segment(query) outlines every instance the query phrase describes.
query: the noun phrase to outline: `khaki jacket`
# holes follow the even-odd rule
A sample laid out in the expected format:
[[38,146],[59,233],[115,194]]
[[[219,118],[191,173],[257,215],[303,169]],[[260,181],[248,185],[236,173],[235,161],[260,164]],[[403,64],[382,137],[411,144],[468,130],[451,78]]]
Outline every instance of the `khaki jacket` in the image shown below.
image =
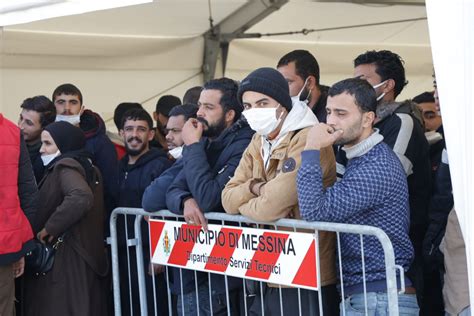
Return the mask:
[[[291,131],[281,141],[271,154],[267,170],[265,170],[261,152],[262,140],[260,135],[255,134],[251,142],[244,153],[232,179],[227,184],[222,193],[222,203],[226,212],[230,214],[241,214],[256,221],[273,221],[283,218],[300,218],[297,195],[296,184],[297,172],[301,164],[301,154],[306,143],[307,134],[310,127],[295,131]],[[322,281],[321,285],[336,284],[335,253],[335,233],[320,232],[319,237],[320,268]],[[321,163],[324,186],[330,186],[336,181],[336,173],[334,153],[330,146],[321,150]],[[254,182],[266,182],[261,191],[261,196],[256,196],[250,190],[250,184]]]

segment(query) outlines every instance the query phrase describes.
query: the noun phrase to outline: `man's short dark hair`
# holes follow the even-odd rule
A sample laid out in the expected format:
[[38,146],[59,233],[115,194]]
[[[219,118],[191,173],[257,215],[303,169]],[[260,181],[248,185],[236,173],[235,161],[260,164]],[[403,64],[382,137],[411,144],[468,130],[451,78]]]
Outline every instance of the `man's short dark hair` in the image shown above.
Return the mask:
[[341,94],[346,93],[354,97],[355,103],[360,109],[362,113],[369,112],[374,112],[375,114],[377,104],[376,95],[375,91],[371,85],[365,80],[357,78],[350,78],[338,82],[331,87],[328,92],[328,97],[333,97]]
[[201,86],[196,86],[191,88],[186,91],[183,97],[183,104],[193,104],[197,105],[199,100],[200,94],[203,89],[203,87]]
[[294,50],[281,57],[277,65],[277,68],[287,65],[292,62],[296,62],[295,63],[296,74],[304,80],[306,80],[309,75],[314,76],[316,80],[316,85],[319,86],[320,82],[320,72],[319,65],[316,59],[309,51],[305,50]]
[[126,121],[131,120],[135,121],[139,120],[142,121],[146,121],[150,130],[154,129],[153,128],[153,122],[152,118],[148,112],[145,109],[141,108],[135,108],[127,111],[123,114],[121,126],[123,128],[126,122]]
[[230,110],[234,110],[235,112],[234,122],[239,119],[243,110],[243,107],[238,100],[237,94],[238,88],[238,83],[231,79],[224,77],[223,78],[215,79],[209,81],[204,84],[203,90],[219,90],[222,94],[220,101],[220,104],[223,108],[225,114]]
[[190,118],[196,118],[198,109],[198,106],[194,104],[185,104],[176,106],[172,109],[169,114],[170,117],[183,115],[184,116],[184,120],[186,121]]
[[433,92],[424,92],[414,97],[412,101],[418,104],[423,103],[434,103],[435,101]]
[[382,82],[389,79],[393,79],[395,81],[394,96],[396,97],[400,94],[404,87],[407,83],[405,75],[404,62],[402,58],[397,54],[387,50],[376,51],[374,50],[372,51],[368,51],[358,56],[354,61],[354,68],[360,65],[371,64],[375,64],[376,68],[376,72],[381,78]]
[[69,95],[78,96],[81,106],[83,103],[83,99],[81,91],[75,86],[73,84],[67,83],[59,86],[55,89],[53,93],[52,98],[53,104],[54,102],[56,97],[62,94]]
[[21,105],[21,108],[31,111],[35,111],[39,114],[41,127],[43,128],[50,124],[54,122],[56,117],[56,109],[52,101],[48,97],[41,95],[25,99]]
[[172,95],[165,95],[161,97],[160,97],[157,102],[156,104],[155,111],[157,114],[160,113],[166,117],[169,117],[169,113],[170,111],[174,106],[182,104],[180,99],[176,96]]
[[143,109],[142,105],[140,103],[132,102],[125,102],[121,103],[115,108],[114,113],[113,119],[116,126],[119,131],[123,128],[123,125],[121,125],[123,116],[128,110],[135,109]]

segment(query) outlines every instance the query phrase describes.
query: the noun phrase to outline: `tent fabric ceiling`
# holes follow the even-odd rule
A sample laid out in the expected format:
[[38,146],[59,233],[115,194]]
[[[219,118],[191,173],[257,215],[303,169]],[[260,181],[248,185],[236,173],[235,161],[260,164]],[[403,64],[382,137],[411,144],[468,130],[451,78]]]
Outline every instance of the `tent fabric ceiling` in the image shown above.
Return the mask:
[[[74,81],[72,70],[81,70],[79,82],[85,82],[89,71],[91,76],[89,84],[92,88],[98,72],[104,71],[109,73],[110,80],[117,80],[113,72],[144,74],[136,79],[142,85],[153,85],[145,79],[150,72],[168,74],[174,70],[186,77],[201,71],[204,53],[204,40],[202,36],[209,28],[209,13],[208,0],[163,0],[151,3],[44,20],[25,24],[4,27],[0,35],[2,68],[13,78],[28,83],[30,79],[24,77],[28,69],[41,71],[45,78],[56,78],[52,74],[61,71],[68,74],[68,80]],[[372,49],[390,49],[400,54],[406,62],[407,77],[411,83],[402,97],[410,97],[431,87],[432,59],[426,20],[417,21],[330,31],[313,32],[307,35],[289,35],[251,39],[236,39],[231,42],[227,63],[226,75],[240,79],[256,67],[273,66],[283,54],[293,49],[302,48],[310,50],[319,61],[324,84],[330,84],[352,74],[352,61],[357,54]],[[250,28],[246,33],[266,33],[296,31],[303,29],[317,29],[418,18],[426,16],[425,6],[389,5],[375,5],[297,0],[290,0],[287,4]],[[247,0],[210,0],[214,26],[246,4]],[[17,90],[10,96],[0,98],[5,103],[19,104],[21,91]],[[15,88],[17,84],[3,76],[5,90]],[[133,100],[147,100],[150,95],[137,94]],[[168,78],[157,78],[162,88]],[[95,104],[106,104],[105,96]],[[117,104],[118,97],[105,106]],[[179,95],[187,87],[183,85],[179,87]],[[35,89],[35,93],[50,94]],[[60,78],[48,85],[56,85]],[[180,81],[177,76],[172,82]],[[143,91],[152,90],[143,87]]]
[[[207,0],[166,0],[152,3],[45,20],[4,28],[3,45],[4,67],[18,67],[18,62],[7,57],[32,56],[108,57],[136,57],[166,53],[176,48],[189,49],[203,33],[209,29]],[[292,1],[249,29],[248,33],[265,33],[327,28],[423,17],[427,15],[423,6],[375,5],[344,3],[331,3],[304,1]],[[291,47],[312,46],[334,47],[335,51],[349,47],[380,47],[387,46],[419,52],[430,47],[426,20],[420,21],[331,31],[317,32],[306,35],[287,35],[257,39],[262,46],[286,46],[286,50]],[[242,6],[246,1],[211,0],[214,23],[216,24]],[[144,62],[119,63],[118,67],[140,67]],[[182,60],[176,60],[174,64],[162,63],[163,67],[183,67]],[[159,66],[152,63],[148,66],[153,68]],[[187,52],[202,54],[191,49]]]

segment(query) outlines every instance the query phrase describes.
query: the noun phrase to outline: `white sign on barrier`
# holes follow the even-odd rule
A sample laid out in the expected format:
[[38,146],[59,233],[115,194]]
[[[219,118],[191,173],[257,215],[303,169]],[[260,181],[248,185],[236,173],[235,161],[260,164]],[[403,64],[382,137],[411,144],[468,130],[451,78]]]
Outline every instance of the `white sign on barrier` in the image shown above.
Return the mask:
[[269,230],[230,226],[208,225],[208,231],[204,231],[200,226],[190,225],[183,222],[150,220],[150,237],[153,254],[152,263],[224,274],[231,276],[267,281],[273,283],[316,290],[317,286],[316,246],[313,234],[305,233]]

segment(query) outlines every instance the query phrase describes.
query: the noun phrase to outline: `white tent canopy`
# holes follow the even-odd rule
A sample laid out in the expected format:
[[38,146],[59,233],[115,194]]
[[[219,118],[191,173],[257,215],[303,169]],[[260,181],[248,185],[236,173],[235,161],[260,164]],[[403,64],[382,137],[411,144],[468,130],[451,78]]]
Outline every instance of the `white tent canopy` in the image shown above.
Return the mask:
[[[232,0],[163,0],[163,1],[61,17],[4,27],[1,41],[2,63],[2,90],[0,111],[15,120],[22,100],[33,95],[43,94],[49,96],[57,85],[67,82],[75,83],[83,92],[85,104],[110,119],[115,106],[122,101],[144,102],[145,108],[152,110],[160,93],[170,93],[182,96],[186,89],[203,82],[202,69],[205,47],[204,33],[209,30],[209,15],[211,11],[214,25],[231,18],[254,1]],[[264,66],[274,67],[281,56],[294,49],[301,48],[310,50],[318,59],[321,69],[321,83],[329,85],[352,74],[352,61],[359,53],[372,49],[390,49],[400,54],[406,62],[407,77],[410,82],[400,98],[409,98],[432,88],[432,60],[426,19],[417,21],[325,31],[313,32],[307,35],[289,35],[265,37],[254,39],[235,39],[230,42],[225,75],[235,79],[241,79],[253,69]],[[287,3],[248,29],[246,33],[267,33],[297,31],[304,29],[320,29],[421,18],[427,17],[424,5],[405,5],[332,3],[295,0]],[[216,76],[222,75],[222,63],[218,61]],[[257,1],[270,5],[270,1]]]
[[[359,54],[367,50],[390,49],[403,57],[409,82],[398,99],[409,98],[432,88],[433,65],[424,0],[365,0],[353,1],[261,0],[156,0],[150,3],[53,18],[22,24],[0,27],[0,111],[11,119],[16,120],[22,100],[35,95],[50,95],[55,87],[66,82],[75,83],[83,91],[85,105],[100,113],[107,119],[111,119],[113,110],[118,103],[126,101],[140,101],[148,110],[152,110],[160,94],[175,94],[181,97],[187,88],[202,83],[220,50],[219,44],[225,48],[216,65],[216,76],[224,75],[239,80],[253,69],[264,66],[274,67],[281,56],[294,49],[307,49],[317,57],[321,70],[321,82],[328,85],[352,75],[352,61]],[[469,273],[471,278],[474,270],[472,237],[468,230],[474,222],[472,211],[472,119],[472,73],[474,3],[469,0],[440,1],[429,0],[431,36],[437,64],[439,92],[443,112],[449,153],[453,159],[453,181],[456,205],[467,245]],[[242,38],[241,34],[299,31],[303,29],[318,30],[305,35],[264,36],[259,38]],[[225,42],[212,41],[209,20],[211,15],[215,26],[214,32],[221,35],[220,39],[228,39],[238,35],[227,47]],[[36,0],[36,2],[62,2],[89,3],[95,0]],[[6,1],[0,0],[0,10]],[[458,80],[452,80],[452,71]],[[135,0],[119,0],[123,3]],[[474,289],[470,295],[474,301]],[[226,66],[223,72],[223,58]],[[462,113],[460,122],[457,116]]]

